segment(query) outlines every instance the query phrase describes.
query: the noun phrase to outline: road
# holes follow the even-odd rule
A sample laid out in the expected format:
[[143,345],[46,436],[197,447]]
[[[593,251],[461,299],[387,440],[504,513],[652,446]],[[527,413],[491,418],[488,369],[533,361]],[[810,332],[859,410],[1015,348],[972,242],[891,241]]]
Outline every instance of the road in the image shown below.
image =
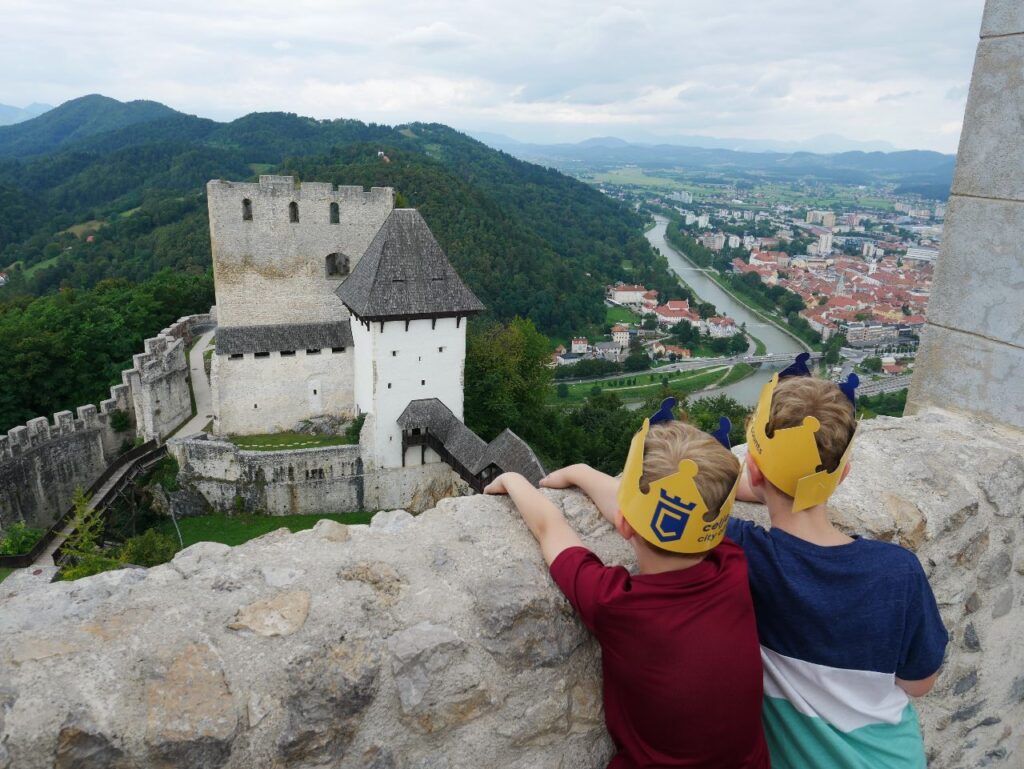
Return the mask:
[[[794,356],[789,354],[779,355],[768,354],[760,356],[741,355],[712,358],[685,359],[667,365],[634,372],[621,372],[601,377],[587,378],[559,379],[553,380],[556,384],[564,382],[567,384],[594,383],[647,374],[661,374],[686,371],[725,365],[733,365],[744,362],[750,364],[764,363],[769,364],[787,364],[793,362]],[[811,354],[811,360],[820,359],[821,353],[816,352]]]

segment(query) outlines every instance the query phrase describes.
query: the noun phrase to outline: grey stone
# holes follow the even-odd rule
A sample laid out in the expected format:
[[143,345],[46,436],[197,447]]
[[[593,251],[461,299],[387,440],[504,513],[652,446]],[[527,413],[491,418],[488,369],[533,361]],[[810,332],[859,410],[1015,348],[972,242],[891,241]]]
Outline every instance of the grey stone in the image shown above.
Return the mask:
[[350,534],[349,528],[345,525],[327,518],[319,520],[314,526],[313,529],[314,534],[329,541],[341,543],[349,540]]
[[393,657],[392,666],[403,713],[409,716],[414,727],[425,733],[463,724],[479,716],[491,706],[489,693],[479,680],[479,668],[468,660],[466,644],[449,628],[424,622],[393,635],[387,643]]
[[360,716],[370,703],[376,690],[380,665],[378,654],[367,641],[347,640],[294,661],[289,665],[288,674],[296,683],[285,704],[287,723],[277,742],[279,754],[287,766],[334,762],[343,756],[358,726]]
[[1017,0],[987,0],[982,24],[981,33],[983,37],[1016,34],[1024,32],[1024,5]]
[[307,591],[295,590],[277,594],[270,598],[240,608],[234,620],[228,624],[228,628],[235,630],[247,630],[264,637],[291,635],[302,628],[308,615],[311,598]]
[[1024,36],[983,39],[978,47],[968,100],[952,190],[953,194],[1024,201],[1024,159],[1019,151],[1020,145],[1019,127],[1024,119],[1024,80],[1020,73],[1020,63],[1024,58]]
[[1012,570],[1012,558],[1010,553],[1006,551],[1001,551],[991,558],[987,564],[979,577],[979,582],[984,586],[990,588],[1001,585]]
[[414,516],[404,510],[393,510],[391,511],[382,511],[373,516],[370,525],[371,530],[385,532],[395,532],[400,531],[414,521]]
[[[1024,312],[1021,305],[1024,292],[1024,264],[1015,240],[1006,238],[1007,232],[1024,232],[1024,203],[954,196],[949,203],[942,254],[937,263],[934,284],[928,307],[929,322],[1018,346],[1024,338]],[[964,295],[985,298],[981,301],[964,302]]]
[[585,632],[573,616],[567,601],[542,588],[549,577],[532,563],[518,561],[501,565],[487,582],[472,586],[483,631],[482,645],[508,665],[520,667],[553,665],[565,660],[586,638]]
[[925,329],[908,400],[910,413],[916,413],[919,407],[932,406],[971,414],[1024,429],[1024,398],[1020,397],[1020,384],[1024,379],[1024,349],[961,332],[929,324]]
[[1008,699],[1010,704],[1019,704],[1024,703],[1024,675],[1019,675],[1013,680],[1008,693]]
[[976,612],[981,606],[981,598],[977,592],[973,592],[967,599],[965,603],[965,613],[970,614]]
[[965,627],[962,644],[965,649],[969,651],[981,651],[981,644],[974,623],[970,623]]
[[1014,595],[1013,587],[1009,586],[996,597],[992,610],[992,619],[998,619],[1009,614],[1013,607]]
[[956,695],[961,695],[973,689],[977,684],[978,676],[976,671],[972,671],[957,680],[953,687],[953,693]]
[[134,763],[127,759],[122,751],[112,744],[108,736],[81,728],[75,725],[65,725],[59,732],[54,761],[54,769],[132,769]]
[[956,710],[950,718],[954,722],[969,720],[976,716],[984,705],[986,701],[982,700],[970,705],[962,707]]

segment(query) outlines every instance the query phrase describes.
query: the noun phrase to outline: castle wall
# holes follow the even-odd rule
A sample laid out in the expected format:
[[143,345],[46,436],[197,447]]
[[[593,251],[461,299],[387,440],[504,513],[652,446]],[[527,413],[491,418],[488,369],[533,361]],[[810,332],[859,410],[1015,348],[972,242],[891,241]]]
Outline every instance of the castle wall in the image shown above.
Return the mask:
[[233,512],[237,510],[236,498],[241,498],[245,511],[281,515],[308,513],[339,513],[363,510],[363,468],[359,445],[350,445],[268,452],[242,450],[230,442],[195,437],[170,439],[168,449],[180,464],[179,484],[200,493],[215,510]]
[[355,408],[353,393],[353,351],[349,348],[336,352],[327,347],[316,354],[298,349],[291,356],[272,351],[264,358],[250,353],[238,358],[225,355],[214,355],[211,367],[211,384],[215,418],[212,430],[219,435],[240,435],[263,434],[291,430],[301,421],[323,415],[353,417]]
[[[391,188],[334,187],[328,183],[295,183],[292,177],[261,176],[258,184],[213,180],[207,186],[213,259],[220,326],[335,322],[348,314],[333,292],[345,277],[327,277],[327,259],[331,253],[348,257],[349,271],[354,267],[394,206]],[[243,203],[250,200],[251,220],[243,219]],[[291,222],[290,204],[296,203],[299,222]],[[331,203],[337,204],[338,223],[331,223]]]
[[1021,255],[1020,235],[1024,228],[1024,159],[1021,126],[1024,121],[1024,11],[1019,0],[988,0],[973,73],[950,200],[946,215],[943,248],[937,262],[925,329],[908,400],[908,413],[918,412],[929,406],[957,409],[1024,428],[1024,314],[1021,297],[1024,284],[1024,259]]
[[[357,335],[358,320],[353,322],[353,336],[356,341],[358,378],[361,382],[360,397],[365,398],[366,369],[371,371],[373,399],[371,411],[375,415],[374,446],[371,461],[376,468],[402,467],[401,430],[396,420],[412,400],[428,398],[438,398],[461,420],[463,415],[463,385],[466,319],[440,318],[384,322],[372,322]],[[417,449],[416,462],[420,459]]]
[[[88,488],[120,453],[125,443],[131,444],[137,439],[164,438],[191,415],[185,347],[189,344],[196,329],[215,322],[209,313],[181,318],[144,343],[145,352],[133,357],[134,367],[122,372],[122,384],[110,388],[110,397],[99,404],[79,406],[74,414],[69,411],[58,412],[51,423],[44,417],[30,420],[27,425],[13,428],[0,438],[0,529],[18,520],[39,528],[49,527],[69,506],[76,488]],[[115,431],[111,423],[114,413],[121,411],[128,416],[128,428],[122,432]]]

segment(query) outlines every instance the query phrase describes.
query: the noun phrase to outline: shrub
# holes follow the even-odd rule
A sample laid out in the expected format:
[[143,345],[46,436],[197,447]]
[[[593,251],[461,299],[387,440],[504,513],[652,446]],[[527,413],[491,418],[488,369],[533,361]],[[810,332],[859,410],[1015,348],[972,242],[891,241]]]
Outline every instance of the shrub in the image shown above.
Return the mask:
[[61,579],[70,581],[119,568],[122,564],[119,559],[99,552],[77,555],[74,565],[64,567],[61,572]]
[[178,549],[177,544],[173,538],[154,529],[150,529],[140,535],[130,538],[125,542],[120,551],[120,562],[146,567],[150,567],[171,561]]
[[366,415],[364,414],[360,414],[350,423],[346,429],[345,436],[347,440],[354,444],[358,443],[361,430],[365,421]]
[[20,522],[15,522],[5,532],[5,536],[0,542],[0,555],[19,555],[29,553],[45,533],[44,530],[31,528]]
[[121,433],[127,431],[131,426],[131,422],[128,413],[123,410],[113,410],[110,415],[110,425],[114,432]]

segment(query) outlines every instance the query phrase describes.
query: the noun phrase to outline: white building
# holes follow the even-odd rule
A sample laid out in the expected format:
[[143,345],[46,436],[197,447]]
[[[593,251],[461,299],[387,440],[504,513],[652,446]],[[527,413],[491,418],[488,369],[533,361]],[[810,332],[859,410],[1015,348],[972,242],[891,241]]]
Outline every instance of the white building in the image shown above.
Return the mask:
[[709,214],[703,214],[698,217],[697,221],[698,227],[703,228],[710,228],[710,218]]
[[618,284],[608,288],[608,296],[613,301],[627,306],[639,308],[643,303],[643,299],[644,295],[647,291],[646,287],[639,285]]
[[584,337],[576,337],[571,340],[571,345],[570,352],[574,354],[586,354],[589,350],[589,346],[588,339]]
[[629,346],[630,338],[630,332],[629,327],[621,324],[618,324],[612,327],[611,332],[613,342],[621,348],[625,348]]
[[736,248],[740,247],[742,241],[739,236],[735,235],[729,235],[727,243],[729,248]]

